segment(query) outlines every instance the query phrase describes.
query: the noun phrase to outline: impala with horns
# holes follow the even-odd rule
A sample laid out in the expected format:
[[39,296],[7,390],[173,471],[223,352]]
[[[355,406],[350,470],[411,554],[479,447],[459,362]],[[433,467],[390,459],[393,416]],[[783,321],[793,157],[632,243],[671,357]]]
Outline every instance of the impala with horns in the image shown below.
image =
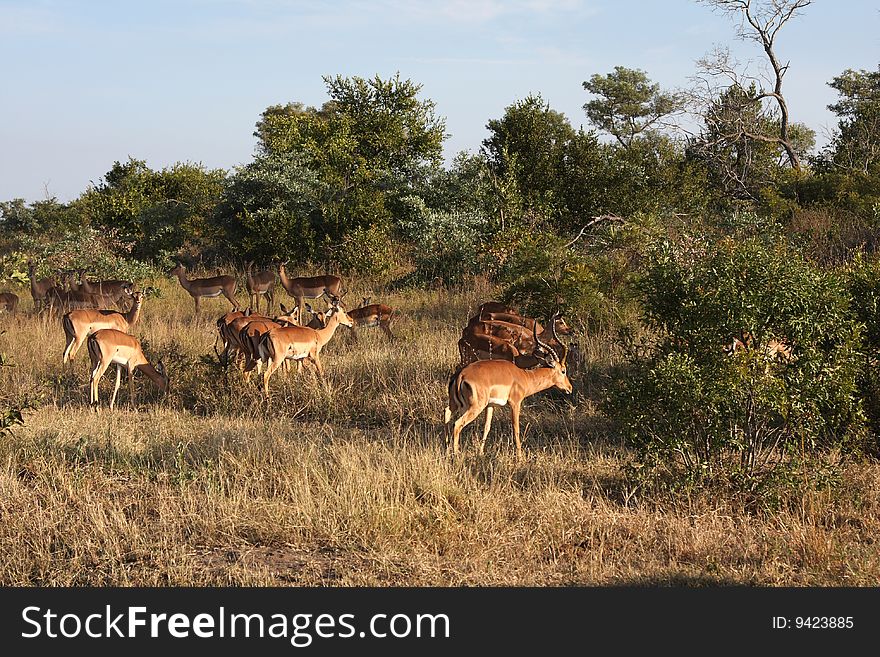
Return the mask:
[[232,304],[234,311],[240,307],[234,295],[237,285],[235,277],[230,275],[221,275],[205,278],[187,279],[184,264],[179,263],[167,273],[172,276],[177,276],[181,285],[194,300],[196,315],[200,310],[200,300],[205,297],[210,298],[218,297],[222,295]]
[[10,314],[15,313],[19,302],[19,298],[16,294],[9,292],[0,293],[0,311],[4,311]]
[[50,290],[58,286],[58,281],[52,277],[47,277],[40,279],[36,278],[37,265],[30,259],[27,263],[31,294],[34,302],[34,308],[37,313],[47,305],[47,295]]
[[[497,321],[485,322],[473,317],[462,335],[478,333],[487,334],[508,341],[518,349],[520,353],[531,353],[537,349],[537,343],[533,337],[540,325],[537,321],[533,321],[532,328],[527,330],[523,325]],[[559,327],[571,332],[557,310],[548,322],[550,328],[549,332],[546,327],[538,334],[541,339],[545,340],[559,357],[564,346],[559,339],[557,331]]]
[[114,407],[117,394],[120,387],[122,370],[127,370],[130,400],[133,407],[135,401],[133,376],[137,371],[143,372],[163,393],[168,391],[169,379],[161,359],[154,367],[145,356],[139,341],[129,334],[113,329],[102,329],[89,336],[87,345],[91,363],[90,390],[90,403],[98,408],[98,387],[100,379],[110,365],[116,365],[116,380],[110,403],[110,410]]
[[378,303],[374,304],[369,304],[370,298],[363,298],[361,307],[347,311],[354,324],[351,331],[352,338],[357,341],[356,327],[379,327],[389,340],[394,340],[394,336],[390,329],[390,324],[394,315],[395,309],[387,305]]
[[260,340],[257,350],[259,359],[267,363],[263,376],[263,385],[265,396],[269,398],[269,381],[273,373],[288,359],[297,361],[310,360],[314,365],[318,374],[323,378],[324,369],[320,359],[320,351],[332,338],[339,324],[351,327],[353,322],[338,302],[334,302],[325,327],[321,329],[312,329],[300,326],[281,327],[272,329]]
[[127,334],[139,319],[145,292],[141,290],[125,293],[132,298],[132,305],[125,313],[107,309],[76,309],[65,314],[62,319],[62,325],[67,342],[63,355],[62,364],[73,360],[82,345],[90,335],[101,329],[115,329]]
[[553,350],[535,334],[534,338],[539,349],[533,355],[541,361],[541,366],[534,369],[523,369],[506,360],[487,360],[474,362],[455,372],[448,382],[448,404],[444,413],[446,446],[447,453],[459,454],[460,432],[486,409],[486,420],[478,452],[483,455],[486,441],[490,430],[494,407],[510,405],[513,425],[512,431],[518,460],[522,459],[519,421],[521,405],[524,399],[538,392],[555,387],[569,394],[573,391],[566,370],[566,352],[559,359]]
[[296,306],[300,311],[300,318],[304,307],[305,299],[317,299],[325,296],[332,301],[334,299],[341,299],[344,294],[340,294],[342,283],[340,276],[328,275],[309,277],[300,277],[288,278],[284,263],[279,266],[279,276],[282,286],[289,295],[295,299]]
[[246,262],[246,287],[249,297],[249,306],[259,313],[259,302],[262,295],[266,300],[266,312],[271,312],[274,302],[274,290],[276,283],[276,276],[274,271],[266,269],[253,273],[253,267],[254,263],[251,261]]

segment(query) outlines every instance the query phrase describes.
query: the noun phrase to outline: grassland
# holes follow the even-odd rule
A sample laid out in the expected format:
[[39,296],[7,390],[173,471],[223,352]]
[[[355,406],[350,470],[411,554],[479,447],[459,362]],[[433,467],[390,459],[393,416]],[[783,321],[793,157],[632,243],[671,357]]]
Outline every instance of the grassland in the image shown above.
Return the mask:
[[[864,459],[845,464],[839,485],[759,509],[729,495],[646,495],[632,487],[622,473],[634,457],[596,408],[616,356],[611,341],[584,337],[571,398],[551,391],[529,399],[523,410],[526,460],[513,459],[508,412],[498,413],[485,458],[474,451],[475,427],[464,434],[465,455],[452,461],[444,456],[442,426],[446,378],[457,361],[456,340],[469,311],[493,293],[486,285],[463,291],[405,291],[371,296],[398,308],[393,345],[374,329],[363,330],[355,345],[342,327],[325,350],[328,386],[309,373],[274,376],[270,404],[234,370],[226,381],[213,352],[215,319],[229,308],[225,301],[205,301],[202,317],[194,318],[191,300],[173,280],[161,280],[161,298],[149,298],[135,332],[153,358],[164,356],[172,381],[171,394],[162,398],[145,377],[137,377],[138,403],[132,408],[124,385],[117,412],[88,408],[88,356],[83,348],[72,367],[62,368],[63,334],[59,322],[33,316],[28,298],[16,316],[0,316],[0,348],[15,366],[0,369],[3,400],[39,397],[43,402],[10,437],[0,440],[0,585],[624,585],[874,585],[880,578],[880,466]],[[109,372],[101,386],[102,404],[107,404],[112,383]],[[359,299],[361,290],[354,286],[346,299]]]

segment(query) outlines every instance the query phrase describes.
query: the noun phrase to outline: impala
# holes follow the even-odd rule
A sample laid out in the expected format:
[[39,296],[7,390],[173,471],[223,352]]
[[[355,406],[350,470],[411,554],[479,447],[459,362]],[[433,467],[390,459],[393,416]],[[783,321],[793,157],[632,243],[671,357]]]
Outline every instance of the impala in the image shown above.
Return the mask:
[[515,315],[519,315],[519,311],[517,308],[495,301],[489,301],[483,303],[479,306],[477,316],[481,315],[485,313],[494,312],[506,313]]
[[566,372],[565,353],[560,360],[548,344],[541,342],[535,332],[535,339],[540,349],[535,354],[544,366],[529,370],[519,368],[512,362],[501,360],[476,361],[455,372],[448,382],[448,405],[445,411],[445,429],[447,453],[459,454],[460,432],[486,409],[486,420],[478,452],[482,455],[491,425],[494,407],[510,404],[513,424],[513,435],[518,460],[522,459],[519,419],[523,399],[554,386],[570,395],[572,386]]
[[[540,327],[539,323],[533,320],[531,329],[527,329],[524,325],[498,321],[480,321],[478,316],[472,317],[462,334],[466,338],[478,335],[490,335],[509,342],[522,353],[532,353],[537,349],[538,345],[533,336]],[[557,329],[561,323],[565,330],[571,331],[561,318],[561,314],[557,311],[549,320],[550,331],[544,328],[538,336],[546,340],[559,357],[564,347],[557,336]]]
[[460,366],[462,367],[479,360],[504,360],[514,362],[521,356],[519,350],[509,342],[490,335],[463,335],[458,342],[458,346],[460,358]]
[[233,310],[238,310],[240,306],[234,296],[237,284],[235,278],[230,275],[221,275],[207,278],[187,279],[183,263],[178,263],[168,274],[178,276],[181,285],[190,295],[194,301],[196,315],[200,309],[200,299],[204,297],[212,298],[223,295],[233,304]]
[[252,270],[253,261],[246,262],[246,287],[249,297],[249,305],[259,313],[259,302],[260,296],[264,296],[266,300],[266,312],[270,312],[274,303],[274,291],[276,280],[275,271],[267,270],[260,271],[254,274]]
[[4,310],[11,314],[15,313],[19,300],[19,298],[15,293],[5,292],[0,294],[0,310]]
[[310,277],[300,277],[288,278],[283,262],[279,267],[279,276],[282,286],[290,296],[296,300],[296,307],[302,312],[305,299],[316,299],[326,296],[330,299],[341,298],[340,292],[342,281],[338,276],[329,275]]
[[258,353],[259,359],[267,361],[267,366],[263,376],[263,385],[265,396],[269,398],[269,380],[274,372],[288,359],[299,361],[307,359],[313,363],[318,374],[323,378],[324,370],[320,358],[320,351],[330,341],[340,323],[351,328],[353,321],[338,304],[334,302],[325,327],[321,329],[312,329],[300,326],[274,328],[264,335],[258,345]]
[[67,343],[63,356],[62,363],[66,363],[73,360],[87,337],[100,329],[114,329],[127,334],[131,327],[138,321],[144,297],[144,291],[126,293],[132,297],[132,305],[126,313],[105,309],[81,309],[73,310],[65,314],[62,319],[62,326],[66,335]]
[[130,295],[134,285],[131,281],[122,280],[116,279],[104,280],[93,282],[88,281],[85,275],[85,269],[79,270],[80,277],[79,286],[79,290],[91,294],[101,295],[105,297],[113,299],[113,303],[120,303],[125,297]]
[[395,309],[385,304],[369,304],[370,298],[364,298],[361,307],[348,311],[348,314],[354,323],[351,332],[352,338],[357,342],[356,327],[374,327],[378,326],[388,338],[390,340],[394,340],[394,336],[390,329],[390,325]]
[[791,345],[784,341],[775,339],[770,339],[763,343],[758,344],[753,335],[749,332],[744,332],[738,337],[733,337],[730,343],[724,345],[723,350],[727,355],[733,355],[738,351],[743,350],[760,349],[770,361],[778,361],[787,362],[793,360],[792,348]]
[[[244,316],[249,312],[249,308],[246,312],[236,310],[228,312],[219,318],[216,322],[219,337],[215,338],[214,349],[215,353],[218,357],[220,364],[226,366],[228,363],[228,354],[230,347],[230,338],[227,332],[229,326],[233,320]],[[223,352],[217,351],[217,342],[218,338],[223,344]]]
[[133,377],[136,371],[142,371],[163,393],[168,391],[169,380],[163,364],[160,360],[154,367],[145,356],[138,340],[132,336],[114,329],[101,329],[89,336],[87,345],[92,367],[90,382],[90,403],[98,408],[98,385],[101,377],[111,364],[116,365],[116,377],[114,390],[110,402],[110,410],[114,407],[116,396],[120,386],[122,369],[126,368],[130,395],[130,403],[134,406],[134,386]]
[[36,277],[36,265],[31,259],[27,263],[32,297],[34,301],[34,308],[37,313],[44,307],[47,301],[47,294],[50,289],[55,288],[58,284],[54,278],[50,277],[43,278],[38,280]]

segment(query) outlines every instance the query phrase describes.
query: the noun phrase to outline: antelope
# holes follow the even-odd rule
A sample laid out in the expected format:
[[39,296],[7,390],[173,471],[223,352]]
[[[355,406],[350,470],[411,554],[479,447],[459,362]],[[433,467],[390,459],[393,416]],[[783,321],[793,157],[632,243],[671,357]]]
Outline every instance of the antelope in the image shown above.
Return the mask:
[[351,330],[351,337],[357,342],[356,327],[373,327],[378,326],[388,338],[391,342],[395,339],[390,329],[390,324],[395,309],[385,304],[369,304],[370,298],[363,298],[361,307],[348,311],[348,314],[354,323]]
[[[244,375],[247,382],[249,379],[251,370],[256,366],[258,375],[262,373],[262,361],[258,352],[258,345],[263,336],[273,328],[288,326],[296,326],[295,318],[290,311],[280,304],[283,314],[272,319],[262,317],[258,317],[246,322],[239,322],[240,328],[238,332],[237,342],[239,350],[245,357]],[[289,361],[284,361],[285,368],[289,371]]]
[[337,276],[329,275],[310,277],[300,277],[288,278],[283,262],[279,267],[279,276],[282,286],[296,302],[296,308],[300,308],[300,318],[305,299],[317,299],[326,295],[329,299],[340,298],[341,279]]
[[[524,325],[498,321],[487,322],[479,320],[479,316],[474,316],[463,331],[463,337],[467,338],[471,336],[481,335],[490,335],[507,341],[514,345],[521,353],[530,353],[535,351],[538,346],[533,337],[541,326],[538,322],[533,320],[531,329],[527,329]],[[570,331],[569,327],[564,323],[559,312],[555,312],[549,321],[551,337],[547,340],[554,351],[559,355],[563,346],[557,336],[557,328],[561,322],[564,330]],[[541,337],[545,337],[548,332],[545,327],[541,332]]]
[[200,298],[205,297],[218,297],[222,294],[233,304],[233,310],[238,310],[240,306],[234,296],[237,284],[235,278],[230,275],[221,275],[208,278],[186,279],[184,264],[179,263],[169,271],[169,275],[177,275],[181,285],[190,295],[194,301],[196,315],[200,310]]
[[90,379],[90,404],[98,409],[98,385],[101,377],[111,364],[116,365],[116,380],[110,403],[110,410],[114,408],[116,396],[120,387],[122,369],[126,368],[130,395],[130,402],[133,407],[135,398],[133,377],[136,371],[141,371],[163,392],[168,392],[169,380],[161,359],[154,367],[145,356],[138,340],[132,336],[112,328],[98,330],[89,336],[87,344],[92,368]]
[[276,277],[274,271],[268,270],[261,271],[254,274],[252,271],[253,261],[246,262],[246,288],[249,295],[249,305],[259,313],[259,300],[261,295],[265,297],[266,301],[266,311],[270,313],[274,302],[274,290],[276,281]]
[[113,310],[102,309],[98,310],[88,309],[78,309],[70,311],[63,316],[62,324],[67,340],[67,344],[63,354],[62,363],[72,362],[81,346],[88,336],[101,329],[115,329],[126,334],[139,319],[145,291],[129,292],[125,293],[132,297],[132,304],[128,311],[124,313]]
[[474,362],[456,371],[450,378],[448,385],[448,404],[444,412],[446,447],[447,453],[459,454],[460,432],[486,409],[486,420],[478,453],[484,454],[485,443],[490,430],[494,407],[510,404],[517,461],[522,459],[519,420],[521,406],[523,399],[554,386],[568,394],[572,393],[572,386],[566,371],[566,352],[559,359],[550,346],[542,342],[535,331],[534,338],[540,349],[534,353],[544,366],[529,370],[520,368],[514,363],[504,360],[487,360]]
[[262,337],[257,348],[259,359],[267,361],[267,367],[263,374],[263,383],[264,393],[269,399],[269,380],[274,372],[288,359],[300,361],[306,359],[310,360],[315,366],[317,372],[323,379],[324,369],[320,359],[320,351],[330,341],[340,323],[351,328],[353,322],[344,309],[334,302],[325,327],[321,329],[312,329],[300,326],[274,328]]
[[483,313],[495,312],[519,315],[519,311],[517,308],[495,301],[489,301],[481,304],[478,309],[478,316],[485,314]]
[[490,335],[469,335],[460,337],[458,344],[460,359],[460,366],[462,367],[479,360],[504,360],[515,362],[520,356],[519,350],[509,342]]
[[36,265],[32,260],[28,260],[27,264],[32,298],[33,298],[35,311],[38,312],[43,308],[47,301],[47,294],[50,289],[55,288],[58,284],[56,280],[51,277],[47,277],[40,279],[36,279]]
[[[322,328],[326,325],[326,321],[330,313],[330,308],[323,313],[315,311],[310,304],[305,303],[305,308],[312,316],[308,323],[304,325],[309,328],[316,329]],[[301,324],[301,321],[296,321],[295,324]],[[352,316],[350,312],[348,316]]]
[[[228,312],[219,318],[216,322],[218,332],[218,336],[215,340],[214,347],[215,352],[221,365],[225,367],[228,363],[228,354],[230,347],[231,340],[227,333],[228,328],[232,321],[244,316],[249,313],[249,309],[245,312],[236,310]],[[223,349],[222,353],[217,350],[217,342],[218,338],[223,344]]]
[[11,314],[15,313],[19,302],[19,298],[16,294],[9,292],[0,293],[0,310],[4,310]]
[[759,348],[770,361],[778,361],[787,362],[792,360],[792,349],[791,345],[781,340],[774,339],[770,339],[758,346],[754,337],[749,331],[740,334],[740,337],[733,337],[731,342],[724,345],[723,350],[726,354],[732,356],[738,351],[743,350]]
[[80,275],[79,290],[91,294],[95,294],[110,298],[117,304],[127,296],[128,296],[133,288],[133,283],[130,281],[115,279],[98,281],[94,283],[88,281],[85,275],[85,269],[78,270]]
[[56,285],[48,291],[46,297],[50,313],[59,312],[67,312],[73,309],[77,309],[90,308],[94,309],[113,304],[114,299],[102,294],[93,294],[79,290],[66,290]]

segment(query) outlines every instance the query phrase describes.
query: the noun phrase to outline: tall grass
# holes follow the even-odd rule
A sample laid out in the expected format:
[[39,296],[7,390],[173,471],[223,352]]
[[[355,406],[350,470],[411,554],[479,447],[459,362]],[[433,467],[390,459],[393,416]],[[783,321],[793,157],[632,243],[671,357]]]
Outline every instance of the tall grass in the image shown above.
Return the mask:
[[[31,316],[28,302],[17,316],[4,318],[0,347],[16,366],[0,370],[3,399],[42,398],[42,406],[0,444],[0,583],[7,585],[448,585],[690,584],[876,584],[880,563],[873,541],[880,524],[880,469],[870,462],[849,465],[838,487],[759,512],[726,497],[648,497],[632,489],[623,473],[632,457],[595,409],[607,370],[615,364],[615,345],[605,336],[584,337],[573,397],[547,392],[529,399],[523,413],[526,460],[513,459],[508,412],[498,413],[485,458],[472,449],[479,426],[466,430],[464,456],[452,460],[444,456],[442,423],[446,381],[457,360],[456,343],[462,324],[491,289],[373,292],[373,298],[398,308],[392,344],[377,330],[362,330],[356,345],[342,327],[325,350],[326,383],[307,371],[272,377],[270,402],[262,397],[255,377],[247,384],[235,368],[225,377],[213,353],[215,319],[229,308],[225,301],[205,300],[202,317],[193,317],[192,301],[175,281],[159,280],[160,297],[147,299],[140,324],[134,330],[152,359],[164,358],[171,377],[171,394],[162,397],[144,376],[136,377],[137,401],[132,408],[124,386],[114,413],[106,409],[112,384],[110,372],[101,383],[102,411],[88,408],[88,357],[83,349],[72,366],[62,368],[63,336],[59,321]],[[354,281],[346,301],[366,296],[366,285]]]

